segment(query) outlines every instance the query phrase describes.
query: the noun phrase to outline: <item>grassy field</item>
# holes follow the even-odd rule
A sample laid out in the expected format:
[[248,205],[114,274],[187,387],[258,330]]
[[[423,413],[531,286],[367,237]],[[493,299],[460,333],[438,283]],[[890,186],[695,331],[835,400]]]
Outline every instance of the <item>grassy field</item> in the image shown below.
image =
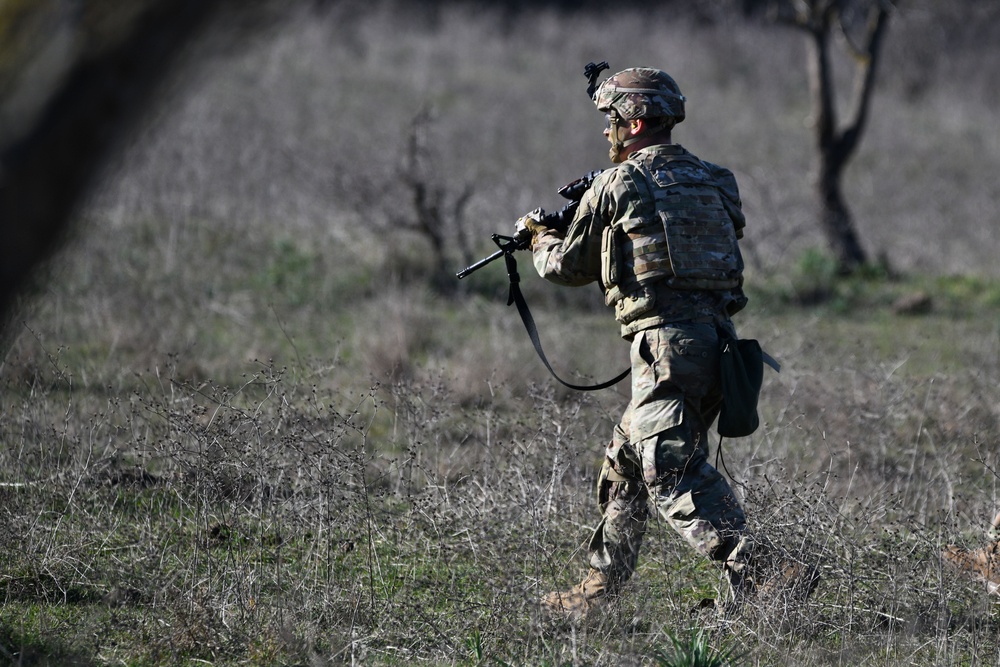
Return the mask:
[[[607,15],[482,11],[460,3],[426,14],[393,3],[341,4],[326,15],[285,25],[244,51],[211,54],[109,169],[68,242],[6,330],[0,372],[0,663],[23,665],[668,665],[676,644],[728,651],[733,665],[980,665],[1000,663],[1000,616],[983,586],[944,568],[938,555],[945,544],[980,545],[998,505],[1000,294],[992,220],[1000,155],[988,66],[956,78],[975,54],[960,50],[929,64],[914,56],[913,43],[935,44],[934,15],[924,4],[898,18],[876,116],[848,185],[866,244],[886,261],[852,278],[835,277],[811,224],[803,74],[783,66],[801,53],[795,37],[761,26],[662,19],[650,44],[607,39]],[[589,531],[598,521],[594,487],[604,445],[628,399],[627,386],[581,395],[550,380],[506,300],[504,268],[494,265],[459,283],[442,279],[488,249],[487,237],[536,205],[553,206],[555,187],[605,162],[599,121],[583,96],[582,64],[602,56],[617,65],[657,62],[673,71],[698,112],[679,128],[681,143],[737,170],[751,222],[746,243],[750,305],[737,324],[784,364],[765,378],[759,432],[724,444],[725,470],[744,500],[754,534],[788,558],[818,563],[823,579],[810,601],[758,600],[726,618],[700,606],[720,585],[719,575],[659,523],[650,529],[638,573],[615,606],[580,625],[552,622],[532,604],[540,594],[578,581]],[[627,348],[595,289],[568,290],[542,284],[523,257],[522,276],[548,353],[561,374],[587,381],[609,378],[627,364]],[[409,226],[419,214],[406,173],[435,193],[447,242],[442,255]],[[646,14],[622,12],[622,34],[649,26]]]
[[[354,341],[327,355],[290,336],[275,359],[202,369],[190,351],[109,369],[106,350],[50,347],[39,337],[22,335],[3,369],[3,608],[0,614],[0,645],[15,664],[647,664],[696,630],[743,656],[737,664],[992,664],[999,654],[996,613],[983,588],[942,568],[937,554],[945,543],[979,544],[995,507],[1000,284],[952,280],[887,282],[861,279],[833,286],[841,296],[819,307],[793,306],[780,287],[758,293],[742,333],[759,337],[784,364],[782,374],[768,376],[762,408],[764,426],[753,437],[725,442],[725,467],[746,501],[753,531],[792,557],[819,561],[824,580],[808,604],[753,606],[725,620],[697,609],[700,599],[714,596],[719,576],[662,526],[653,527],[638,575],[617,607],[580,627],[551,623],[530,602],[551,587],[569,585],[583,571],[582,548],[597,517],[592,495],[601,449],[626,398],[623,388],[586,396],[556,389],[540,369],[513,313],[501,304],[473,297],[454,304],[424,293],[407,294],[430,330],[396,348],[397,362]],[[575,359],[586,372],[625,354],[600,314],[578,309],[538,317],[544,333],[557,364],[570,369],[566,349],[586,347]],[[919,289],[934,296],[931,313],[894,316],[885,304]],[[456,327],[477,344],[449,353]]]

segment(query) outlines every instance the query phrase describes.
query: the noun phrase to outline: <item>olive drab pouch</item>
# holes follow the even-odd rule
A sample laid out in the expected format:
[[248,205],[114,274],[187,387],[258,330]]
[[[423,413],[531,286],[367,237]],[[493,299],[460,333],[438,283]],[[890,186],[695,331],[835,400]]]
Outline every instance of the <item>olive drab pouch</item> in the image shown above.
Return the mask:
[[618,286],[621,278],[621,260],[620,244],[617,239],[618,227],[612,226],[604,229],[602,235],[602,250],[601,254],[602,266],[601,282],[607,288]]
[[615,302],[615,316],[618,323],[623,325],[627,325],[653,310],[655,303],[655,296],[652,290],[647,287],[641,287],[637,290],[623,295],[620,299]]
[[723,399],[717,425],[717,432],[724,437],[745,437],[756,431],[759,425],[757,407],[763,376],[764,353],[758,341],[754,339],[738,339],[729,332],[720,327],[719,332],[721,353],[720,360]]

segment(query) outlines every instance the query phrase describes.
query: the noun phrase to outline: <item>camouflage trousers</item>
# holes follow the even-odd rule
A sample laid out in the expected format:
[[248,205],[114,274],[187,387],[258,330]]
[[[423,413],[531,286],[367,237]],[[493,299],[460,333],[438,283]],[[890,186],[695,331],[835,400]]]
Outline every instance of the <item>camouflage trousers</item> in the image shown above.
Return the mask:
[[714,323],[687,323],[640,331],[634,337],[631,349],[632,397],[607,449],[598,484],[598,499],[603,516],[589,543],[590,566],[606,574],[613,589],[626,581],[635,570],[647,523],[650,501],[661,517],[698,552],[722,565],[735,594],[739,591],[751,547],[745,532],[745,514],[725,478],[708,461],[708,429],[719,413],[721,402],[718,337]]

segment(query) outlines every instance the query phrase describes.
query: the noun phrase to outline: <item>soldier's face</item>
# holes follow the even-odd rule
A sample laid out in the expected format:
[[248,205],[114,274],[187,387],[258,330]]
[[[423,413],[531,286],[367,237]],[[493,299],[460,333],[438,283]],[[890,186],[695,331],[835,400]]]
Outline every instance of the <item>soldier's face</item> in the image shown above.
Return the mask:
[[616,124],[614,118],[609,114],[605,114],[605,127],[603,133],[605,137],[608,141],[613,143],[614,139],[611,133],[615,130],[620,130],[621,126],[620,121]]
[[603,134],[608,141],[614,146],[617,138],[620,142],[623,128],[622,124],[620,120],[616,123],[609,115],[605,115],[605,126]]

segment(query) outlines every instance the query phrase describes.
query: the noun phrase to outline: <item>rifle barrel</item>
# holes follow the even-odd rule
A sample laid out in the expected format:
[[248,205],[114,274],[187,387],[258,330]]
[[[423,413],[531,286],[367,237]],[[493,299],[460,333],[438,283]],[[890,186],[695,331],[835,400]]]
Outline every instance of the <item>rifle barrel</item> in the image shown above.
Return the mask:
[[456,274],[457,278],[461,279],[486,265],[503,256],[507,251],[506,249],[502,248],[489,256],[469,266]]

